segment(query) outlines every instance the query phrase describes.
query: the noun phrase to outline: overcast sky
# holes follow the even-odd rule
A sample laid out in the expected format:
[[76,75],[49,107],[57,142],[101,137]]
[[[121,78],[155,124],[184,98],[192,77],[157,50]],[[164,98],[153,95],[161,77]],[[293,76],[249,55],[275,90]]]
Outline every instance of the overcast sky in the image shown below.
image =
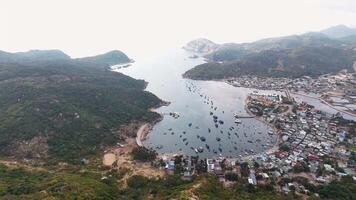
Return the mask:
[[240,0],[112,0],[0,0],[0,49],[7,51],[25,51],[31,49],[60,49],[71,56],[76,57],[91,55],[108,51],[114,49],[121,49],[131,57],[154,55],[171,48],[180,47],[190,40],[203,37],[219,43],[228,42],[247,42],[267,37],[280,36],[320,30],[332,25],[343,24],[350,26],[356,26],[356,0]]

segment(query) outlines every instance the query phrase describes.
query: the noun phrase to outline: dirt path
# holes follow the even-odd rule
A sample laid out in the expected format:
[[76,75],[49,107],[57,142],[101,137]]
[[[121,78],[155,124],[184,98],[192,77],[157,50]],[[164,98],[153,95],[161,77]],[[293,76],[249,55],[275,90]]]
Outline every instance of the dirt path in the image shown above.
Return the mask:
[[116,155],[113,153],[107,153],[106,155],[105,153],[103,160],[103,164],[106,166],[112,166],[113,164],[116,160]]
[[145,123],[138,129],[136,138],[128,137],[125,139],[125,143],[122,143],[122,146],[109,150],[103,157],[103,164],[107,166],[111,166],[115,161],[117,164],[117,168],[123,170],[128,171],[122,180],[125,184],[128,178],[133,175],[140,175],[150,177],[154,177],[158,176],[161,177],[165,176],[165,172],[163,169],[161,170],[155,167],[151,166],[151,163],[147,163],[139,162],[133,160],[131,153],[133,149],[139,146],[142,146],[142,141],[146,138],[148,133],[150,129],[150,124]]
[[145,124],[141,126],[137,132],[136,140],[136,144],[139,146],[143,146],[142,141],[145,140],[149,131],[149,125],[150,124],[146,123]]

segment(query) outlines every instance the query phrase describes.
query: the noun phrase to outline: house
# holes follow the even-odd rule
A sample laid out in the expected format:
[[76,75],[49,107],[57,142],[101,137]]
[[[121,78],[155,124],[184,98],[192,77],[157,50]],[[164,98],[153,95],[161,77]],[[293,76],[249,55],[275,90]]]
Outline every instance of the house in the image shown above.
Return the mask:
[[324,164],[324,167],[327,172],[333,172],[334,170],[334,169],[331,165],[327,164]]
[[248,179],[249,183],[255,185],[257,184],[256,176],[255,173],[251,172]]
[[173,160],[171,160],[167,162],[166,163],[165,169],[172,170],[176,169],[175,168],[175,165]]
[[206,160],[207,164],[207,171],[209,172],[213,172],[214,170],[214,160],[212,159],[208,159]]

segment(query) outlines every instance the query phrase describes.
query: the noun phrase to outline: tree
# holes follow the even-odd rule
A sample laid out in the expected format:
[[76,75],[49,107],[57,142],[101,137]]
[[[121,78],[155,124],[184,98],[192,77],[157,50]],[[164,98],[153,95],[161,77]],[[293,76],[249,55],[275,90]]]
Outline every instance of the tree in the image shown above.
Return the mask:
[[284,143],[280,145],[279,149],[284,151],[289,152],[290,151],[290,147],[286,144]]
[[127,183],[129,187],[134,188],[141,188],[147,185],[148,181],[146,177],[141,176],[137,175],[135,175],[129,178]]
[[155,160],[157,156],[157,152],[155,150],[146,148],[144,147],[138,147],[134,149],[133,149],[132,153],[134,160],[137,160],[145,162],[149,161],[153,161]]
[[207,165],[206,160],[201,160],[197,163],[196,168],[197,172],[199,173],[203,173],[207,172]]
[[225,179],[229,181],[237,181],[238,179],[238,175],[237,174],[232,172],[229,172],[225,174]]
[[249,166],[247,162],[243,162],[243,164],[242,162],[240,166],[241,168],[241,176],[246,177],[248,177],[250,172],[249,170]]

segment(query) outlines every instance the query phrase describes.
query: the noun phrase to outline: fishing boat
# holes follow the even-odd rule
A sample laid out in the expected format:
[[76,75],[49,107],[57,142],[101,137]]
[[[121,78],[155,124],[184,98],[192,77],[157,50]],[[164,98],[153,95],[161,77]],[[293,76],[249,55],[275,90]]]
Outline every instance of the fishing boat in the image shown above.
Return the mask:
[[235,122],[237,124],[241,124],[243,122],[239,119],[236,119]]
[[200,146],[199,148],[198,146],[198,152],[201,153],[204,151],[204,148]]

